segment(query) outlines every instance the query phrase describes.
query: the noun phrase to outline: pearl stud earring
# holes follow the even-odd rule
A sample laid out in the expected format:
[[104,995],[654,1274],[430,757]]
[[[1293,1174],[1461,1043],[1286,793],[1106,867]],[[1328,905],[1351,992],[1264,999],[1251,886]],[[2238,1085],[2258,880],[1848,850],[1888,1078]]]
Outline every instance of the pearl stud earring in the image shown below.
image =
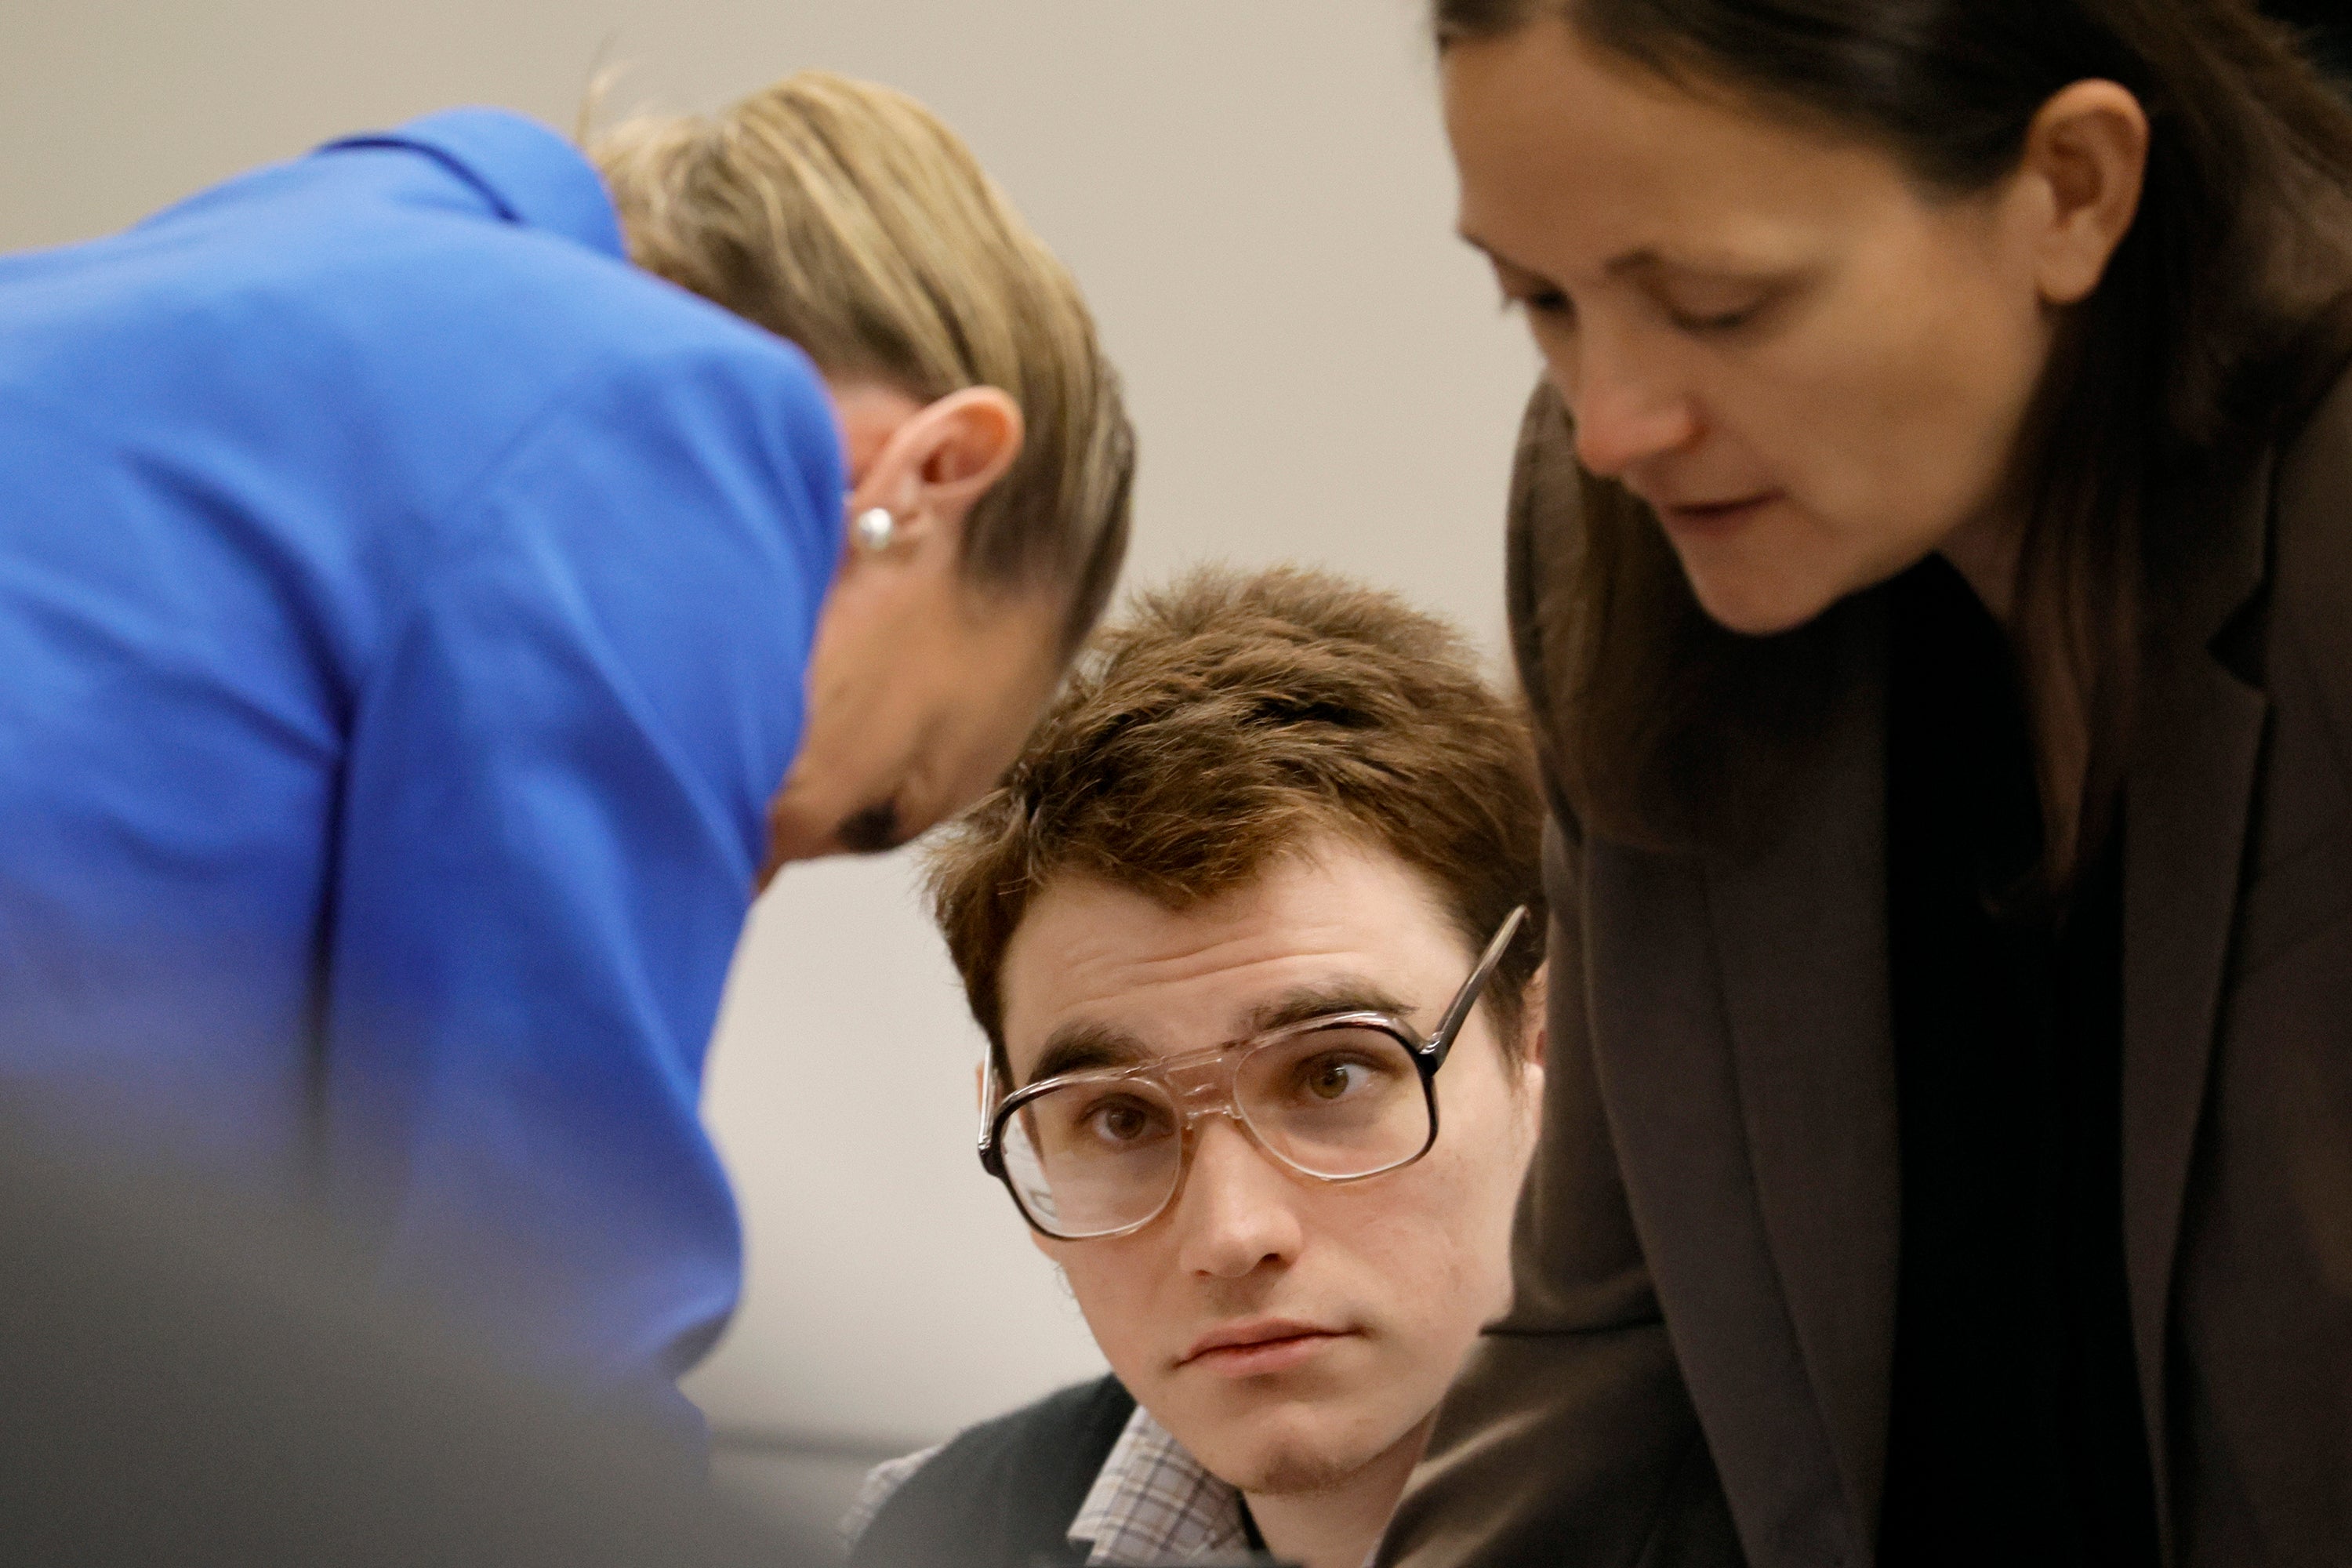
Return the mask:
[[879,552],[888,548],[894,541],[898,521],[887,509],[876,507],[858,513],[852,522],[853,538],[860,548],[869,552]]

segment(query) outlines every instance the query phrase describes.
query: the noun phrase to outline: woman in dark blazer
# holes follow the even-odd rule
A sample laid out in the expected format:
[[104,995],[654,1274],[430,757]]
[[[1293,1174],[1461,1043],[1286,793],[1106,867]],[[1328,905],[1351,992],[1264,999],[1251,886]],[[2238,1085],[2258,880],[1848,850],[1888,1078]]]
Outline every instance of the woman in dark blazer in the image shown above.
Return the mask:
[[1465,232],[1527,315],[1549,368],[1520,444],[1511,524],[1512,626],[1554,796],[1549,1125],[1520,1215],[1518,1298],[1468,1364],[1383,1552],[1388,1563],[2316,1564],[2352,1562],[2352,116],[2284,34],[2233,0],[1439,0],[1437,23]]

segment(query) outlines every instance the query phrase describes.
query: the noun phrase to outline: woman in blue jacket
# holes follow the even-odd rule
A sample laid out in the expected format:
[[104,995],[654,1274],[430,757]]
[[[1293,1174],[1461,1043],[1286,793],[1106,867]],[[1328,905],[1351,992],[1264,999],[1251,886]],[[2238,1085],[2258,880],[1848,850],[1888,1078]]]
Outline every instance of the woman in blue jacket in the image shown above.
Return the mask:
[[740,1244],[729,1187],[696,1111],[703,1054],[748,900],[780,861],[890,847],[974,799],[1009,760],[1109,592],[1127,542],[1132,438],[1076,289],[944,126],[895,92],[803,74],[709,120],[628,121],[583,154],[538,125],[495,110],[446,112],[235,179],[106,240],[0,259],[0,1093],[70,1105],[112,1139],[152,1141],[205,1173],[330,1194],[390,1287],[513,1284],[552,1366],[596,1389],[666,1384],[710,1344],[736,1299]]

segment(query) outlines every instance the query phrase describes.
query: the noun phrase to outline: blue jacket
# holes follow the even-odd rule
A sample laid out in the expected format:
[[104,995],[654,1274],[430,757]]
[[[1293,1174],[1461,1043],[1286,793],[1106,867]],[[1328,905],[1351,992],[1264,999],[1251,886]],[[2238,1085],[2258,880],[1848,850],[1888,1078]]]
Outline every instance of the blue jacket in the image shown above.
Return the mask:
[[765,842],[764,810],[800,739],[806,655],[840,545],[844,482],[838,434],[822,381],[794,347],[626,264],[614,211],[591,165],[547,130],[499,111],[446,112],[231,181],[107,240],[0,259],[0,1090],[105,1107],[104,1126],[217,1174],[323,1184],[362,1230],[388,1286],[505,1280],[552,1368],[609,1391],[674,1377],[716,1337],[739,1290],[740,1226],[697,1104],[704,1052]]

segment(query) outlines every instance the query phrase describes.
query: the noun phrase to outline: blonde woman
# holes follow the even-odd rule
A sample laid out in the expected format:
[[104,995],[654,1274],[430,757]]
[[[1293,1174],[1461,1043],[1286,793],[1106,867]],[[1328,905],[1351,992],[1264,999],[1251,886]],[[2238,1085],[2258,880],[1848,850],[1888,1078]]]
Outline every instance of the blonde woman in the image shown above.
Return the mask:
[[102,1113],[106,1128],[239,1179],[299,1178],[333,1196],[387,1281],[472,1292],[495,1273],[554,1368],[600,1394],[668,1389],[727,1318],[740,1272],[733,1203],[695,1107],[704,1049],[746,904],[781,861],[892,847],[976,797],[1009,762],[1109,592],[1126,546],[1132,443],[1117,389],[1075,285],[944,126],[898,93],[813,73],[786,79],[712,119],[629,121],[581,152],[531,122],[492,110],[446,112],[236,179],[105,240],[0,261],[0,1083]]

